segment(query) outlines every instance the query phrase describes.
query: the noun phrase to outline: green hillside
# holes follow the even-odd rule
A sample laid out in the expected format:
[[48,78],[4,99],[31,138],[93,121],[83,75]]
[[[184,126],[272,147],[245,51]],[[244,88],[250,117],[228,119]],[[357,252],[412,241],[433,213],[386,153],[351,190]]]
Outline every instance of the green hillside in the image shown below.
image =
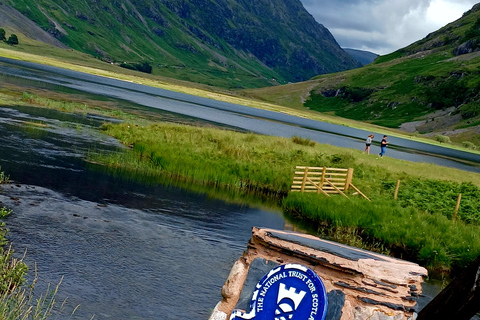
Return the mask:
[[[359,63],[344,52],[327,29],[315,21],[298,0],[281,1],[277,0],[242,1],[234,0],[179,0],[120,0],[116,1],[100,0],[73,1],[37,0],[6,0],[7,3],[44,30],[70,48],[92,55],[103,61],[129,67],[146,66],[152,67],[152,73],[168,77],[215,86],[232,89],[262,87],[306,80],[316,75],[359,67]],[[0,5],[0,11],[7,10],[9,5]]]
[[451,23],[414,44],[388,55],[379,57],[373,64],[358,69],[315,77],[311,81],[287,86],[246,91],[247,95],[283,105],[298,108],[304,108],[392,128],[399,128],[412,133],[430,136],[441,135],[449,136],[452,142],[463,143],[470,142],[480,146],[480,50],[480,5],[476,5],[460,19]]

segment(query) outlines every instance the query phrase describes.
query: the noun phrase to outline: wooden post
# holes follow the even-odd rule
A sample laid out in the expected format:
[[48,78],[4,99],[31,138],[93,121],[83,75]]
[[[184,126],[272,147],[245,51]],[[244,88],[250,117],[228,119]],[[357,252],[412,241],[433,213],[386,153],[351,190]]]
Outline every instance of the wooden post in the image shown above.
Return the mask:
[[308,167],[305,167],[305,168],[302,184],[301,188],[301,192],[304,192],[307,179],[308,173]]
[[318,193],[323,192],[324,194],[323,189],[324,181],[325,179],[326,167],[324,166],[322,170],[321,180],[319,186]]
[[345,185],[344,191],[347,192],[352,182],[353,176],[353,168],[348,168],[346,180]]
[[427,305],[419,312],[417,320],[469,320],[479,311],[480,305],[480,255],[464,272],[457,277]]
[[397,182],[394,194],[394,199],[397,199],[398,195],[399,188],[400,184],[400,180],[397,180]]
[[459,208],[462,195],[463,194],[459,194],[458,196],[456,205],[453,218],[452,220],[455,221],[458,213]]

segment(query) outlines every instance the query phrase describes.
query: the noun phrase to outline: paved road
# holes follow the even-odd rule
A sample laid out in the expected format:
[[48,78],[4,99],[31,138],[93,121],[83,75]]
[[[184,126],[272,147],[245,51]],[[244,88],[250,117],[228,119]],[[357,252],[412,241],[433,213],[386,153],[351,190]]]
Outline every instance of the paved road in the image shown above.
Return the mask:
[[[337,146],[364,150],[364,141],[368,134],[373,133],[378,139],[372,149],[373,155],[379,151],[378,142],[384,133],[379,132],[371,132],[265,110],[248,107],[142,85],[135,83],[102,77],[64,69],[32,63],[0,58],[0,75],[11,76],[69,88],[91,93],[125,100],[141,105],[243,129],[258,133],[285,137],[302,136],[319,142]],[[480,155],[426,144],[395,137],[389,137],[390,145],[387,152],[387,156],[410,161],[432,163],[480,173]]]

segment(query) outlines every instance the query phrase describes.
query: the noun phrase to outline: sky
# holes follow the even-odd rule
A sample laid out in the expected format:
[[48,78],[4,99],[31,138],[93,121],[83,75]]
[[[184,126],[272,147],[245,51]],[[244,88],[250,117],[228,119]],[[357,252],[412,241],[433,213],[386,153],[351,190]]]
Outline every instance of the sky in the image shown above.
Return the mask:
[[307,11],[315,18],[317,22],[328,28],[342,48],[349,48],[369,51],[381,55],[390,53],[422,39],[430,33],[439,29],[449,23],[458,19],[475,4],[480,0],[301,0]]

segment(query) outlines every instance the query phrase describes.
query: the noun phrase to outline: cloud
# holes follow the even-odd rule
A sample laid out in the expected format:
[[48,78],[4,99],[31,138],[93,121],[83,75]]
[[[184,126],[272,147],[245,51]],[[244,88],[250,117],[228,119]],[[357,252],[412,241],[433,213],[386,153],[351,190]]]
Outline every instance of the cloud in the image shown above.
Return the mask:
[[328,28],[342,47],[365,50],[381,54],[387,54],[410,44],[423,38],[428,34],[461,17],[464,12],[470,9],[479,0],[363,0],[347,0],[343,1],[333,0],[301,0],[308,12],[321,24]]

